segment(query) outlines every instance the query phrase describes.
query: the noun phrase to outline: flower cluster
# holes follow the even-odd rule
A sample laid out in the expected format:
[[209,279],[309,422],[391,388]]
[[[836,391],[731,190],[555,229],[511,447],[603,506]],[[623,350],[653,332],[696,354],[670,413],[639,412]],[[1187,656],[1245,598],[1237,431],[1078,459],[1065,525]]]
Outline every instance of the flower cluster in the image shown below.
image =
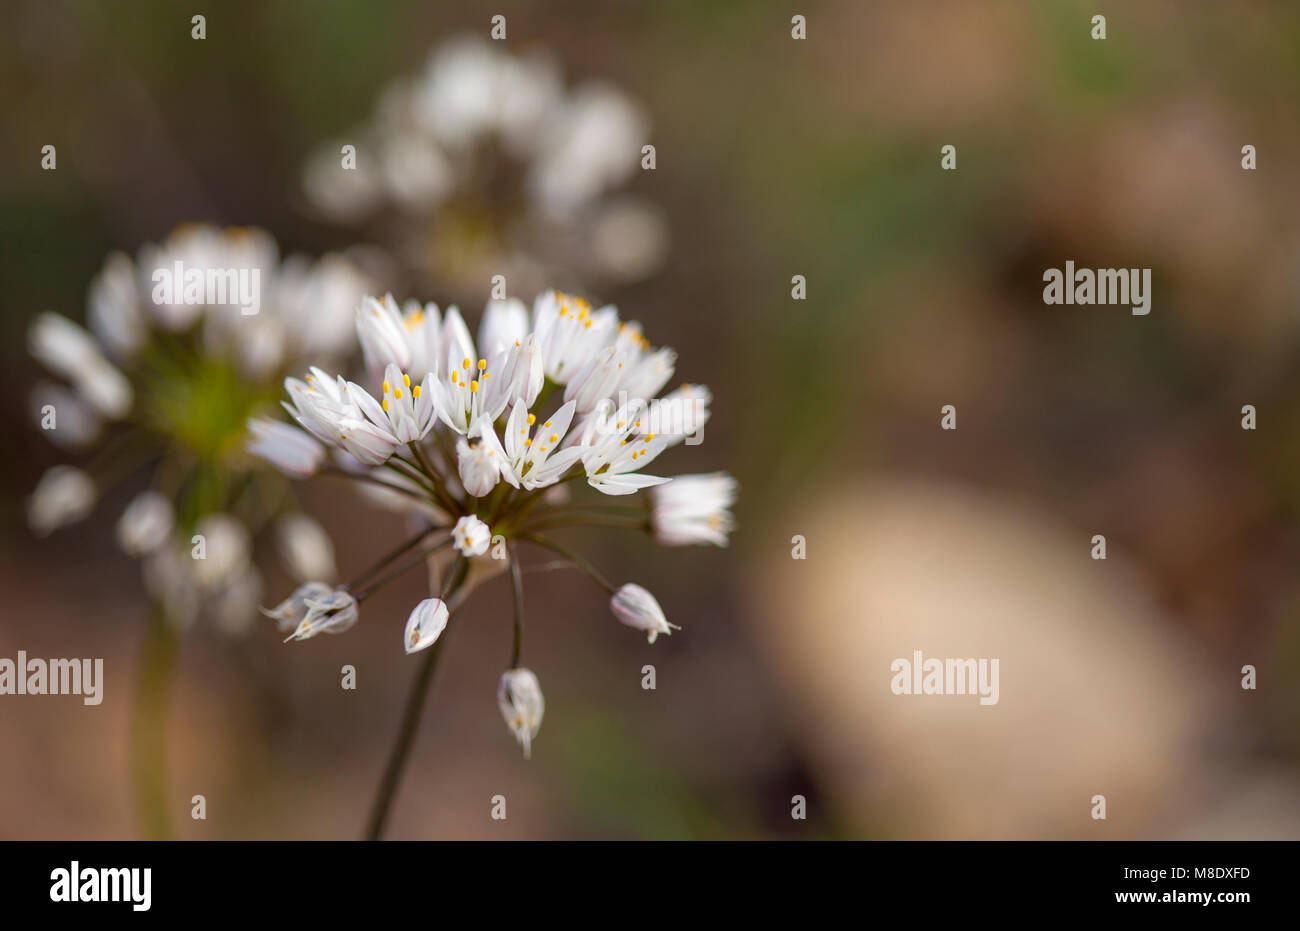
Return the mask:
[[[357,621],[358,605],[383,582],[448,546],[455,552],[441,592],[414,607],[402,636],[406,653],[434,647],[449,621],[473,559],[507,561],[515,582],[516,646],[514,660],[502,680],[499,701],[508,726],[528,752],[542,717],[543,702],[535,674],[520,665],[523,575],[514,547],[520,542],[552,550],[608,590],[612,614],[624,624],[644,632],[651,643],[675,629],[652,594],[638,584],[612,585],[583,557],[551,537],[551,530],[577,525],[622,527],[645,531],[663,545],[727,544],[737,483],[725,474],[664,477],[647,472],[663,453],[701,433],[709,418],[710,393],[701,386],[685,385],[657,397],[675,372],[674,351],[651,346],[637,323],[622,321],[612,305],[595,309],[583,299],[550,290],[537,298],[531,310],[516,299],[488,302],[475,341],[458,310],[411,302],[400,308],[392,297],[364,299],[355,320],[371,388],[315,367],[302,379],[287,377],[285,408],[301,430],[279,421],[253,420],[250,448],[289,475],[303,478],[329,462],[356,480],[379,486],[430,521],[412,540],[346,587],[306,584],[269,613],[293,641],[345,629]],[[570,489],[579,480],[601,494],[580,502]],[[652,490],[645,505],[622,503],[622,499],[646,488]],[[373,577],[405,556],[409,561],[377,583]]]
[[[53,311],[37,314],[28,331],[29,352],[60,381],[38,383],[32,397],[34,419],[54,443],[86,461],[52,467],[40,480],[28,504],[29,524],[41,536],[87,517],[108,487],[146,474],[149,488],[133,498],[120,517],[116,533],[125,552],[142,560],[145,584],[175,625],[186,627],[206,611],[220,629],[239,633],[255,618],[263,584],[250,556],[253,535],[268,524],[289,572],[302,580],[333,576],[332,544],[316,521],[296,511],[267,514],[251,510],[233,493],[228,476],[252,465],[243,448],[247,417],[272,405],[282,376],[310,359],[338,358],[352,350],[354,309],[369,285],[362,272],[340,254],[313,261],[297,255],[281,260],[275,239],[262,230],[189,225],[177,228],[163,243],[144,245],[136,258],[112,253],[88,289],[88,330]],[[199,285],[210,278],[223,284],[240,279],[256,288],[255,314],[229,300],[215,302]],[[193,285],[160,286],[179,271]],[[260,477],[284,482],[264,469]]]
[[[395,237],[399,257],[433,281],[474,283],[500,272],[525,289],[540,287],[547,271],[563,271],[587,281],[616,282],[643,279],[659,266],[666,248],[666,225],[651,206],[633,194],[612,194],[636,172],[649,136],[649,120],[627,95],[603,81],[566,88],[556,62],[540,50],[516,56],[479,37],[465,36],[446,41],[432,52],[422,73],[389,86],[369,121],[342,138],[319,147],[305,166],[304,187],[308,198],[324,216],[338,223],[359,224],[378,213],[403,219],[411,234]],[[344,164],[347,145],[355,158]]]

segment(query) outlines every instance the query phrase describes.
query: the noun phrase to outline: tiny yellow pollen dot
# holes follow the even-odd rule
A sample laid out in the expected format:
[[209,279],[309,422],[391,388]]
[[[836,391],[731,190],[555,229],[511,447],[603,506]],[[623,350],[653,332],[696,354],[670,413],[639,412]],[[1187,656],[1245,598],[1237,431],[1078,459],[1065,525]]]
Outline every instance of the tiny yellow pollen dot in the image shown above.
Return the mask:
[[526,435],[527,433],[527,429],[525,428],[521,428],[519,433]]
[[548,449],[545,447],[540,447],[540,451],[543,452],[544,452]]
[[482,377],[486,380],[487,379],[491,377],[491,373],[485,372],[484,372]]
[[586,320],[583,325],[585,329],[589,329],[592,325],[592,323],[590,320]]
[[548,428],[552,426],[552,422],[553,421],[549,420],[544,423],[544,427]]

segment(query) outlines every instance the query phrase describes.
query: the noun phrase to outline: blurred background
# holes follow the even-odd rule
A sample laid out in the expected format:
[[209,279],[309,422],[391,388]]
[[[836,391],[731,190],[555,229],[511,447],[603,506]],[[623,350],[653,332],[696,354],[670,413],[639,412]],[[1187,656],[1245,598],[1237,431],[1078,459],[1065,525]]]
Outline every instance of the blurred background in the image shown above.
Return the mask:
[[[606,80],[640,103],[658,162],[622,186],[656,212],[661,257],[633,279],[575,273],[571,279],[679,352],[678,377],[710,385],[715,398],[704,445],[680,447],[663,460],[668,473],[730,470],[742,483],[730,549],[661,549],[644,539],[574,532],[613,579],[645,583],[683,630],[651,646],[611,620],[605,598],[574,573],[532,575],[528,655],[548,703],[531,762],[522,760],[493,700],[510,645],[509,584],[489,582],[455,624],[388,833],[397,838],[1300,838],[1300,125],[1300,9],[1293,3],[1068,2],[509,3],[492,7],[508,19],[508,51],[549,50],[567,85]],[[71,697],[0,697],[0,838],[350,838],[360,834],[415,666],[395,640],[423,580],[408,577],[368,603],[352,632],[288,647],[268,622],[239,639],[200,626],[176,638],[161,781],[132,767],[140,701],[158,697],[149,677],[148,598],[112,527],[130,491],[106,499],[85,523],[37,540],[26,527],[26,499],[44,469],[66,459],[33,426],[27,393],[41,370],[24,352],[28,322],[42,309],[84,320],[88,285],[111,250],[131,252],[187,221],[263,226],[286,252],[391,251],[384,227],[327,220],[304,192],[303,167],[317,148],[368,121],[386,87],[421,70],[431,47],[464,32],[488,36],[490,11],[478,4],[317,2],[6,3],[0,35],[0,388],[8,454],[0,459],[0,656],[103,656],[106,700],[94,709]],[[1000,657],[1001,701],[891,695],[889,662],[916,649],[931,657]],[[1080,266],[1153,268],[1152,311],[1042,304],[1042,271],[1071,259]],[[306,487],[302,502],[331,531],[345,577],[398,540],[399,520],[323,483]],[[489,282],[406,269],[401,257],[373,269],[398,296],[459,303],[475,325]],[[493,794],[508,797],[508,820],[488,818]],[[939,430],[943,404],[958,408],[958,430]],[[957,171],[940,171],[941,146],[957,147]],[[807,41],[791,40],[792,14],[807,15]],[[1090,38],[1094,13],[1108,14],[1106,41]],[[207,13],[207,39],[190,39],[194,13]],[[340,689],[341,665],[356,666],[358,689]],[[1108,559],[1090,559],[1093,534],[1107,536]],[[40,170],[45,144],[57,145],[58,170]],[[807,276],[807,300],[790,299],[794,274]],[[1258,430],[1240,428],[1244,404],[1257,407]],[[1244,664],[1258,667],[1258,689],[1241,689]],[[268,574],[268,603],[293,584]],[[657,666],[657,690],[640,688],[645,663]],[[791,820],[793,795],[807,797],[807,820]],[[196,794],[207,797],[207,821],[189,818]],[[1096,794],[1107,796],[1107,821],[1089,817]],[[1241,169],[1246,144],[1257,148],[1258,170]],[[807,559],[791,559],[793,536],[806,538]]]

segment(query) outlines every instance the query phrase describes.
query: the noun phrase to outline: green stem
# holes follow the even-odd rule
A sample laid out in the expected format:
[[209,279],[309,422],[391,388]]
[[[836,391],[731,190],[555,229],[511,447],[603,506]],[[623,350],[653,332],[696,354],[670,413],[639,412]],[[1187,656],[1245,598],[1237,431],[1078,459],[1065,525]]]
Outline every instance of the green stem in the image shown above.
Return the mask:
[[171,703],[171,695],[178,639],[159,606],[150,612],[138,669],[130,738],[130,772],[141,833],[146,840],[170,840],[172,835],[167,798],[167,774],[166,731]]
[[[447,640],[449,631],[445,630],[423,657],[401,718],[397,740],[389,756],[369,818],[365,836],[366,840],[379,840],[382,836],[411,747],[421,719],[425,702],[443,647]],[[458,560],[443,599],[451,598],[459,592],[467,574],[468,564],[464,559]]]

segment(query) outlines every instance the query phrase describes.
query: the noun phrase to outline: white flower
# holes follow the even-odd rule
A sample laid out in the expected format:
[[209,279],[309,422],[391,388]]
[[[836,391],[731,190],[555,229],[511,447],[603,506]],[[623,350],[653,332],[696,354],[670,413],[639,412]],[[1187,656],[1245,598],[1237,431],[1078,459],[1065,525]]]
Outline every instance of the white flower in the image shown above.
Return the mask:
[[729,510],[736,497],[737,482],[731,475],[720,473],[675,476],[669,483],[651,489],[651,521],[655,539],[662,545],[675,546],[709,543],[725,548],[734,522]]
[[261,575],[254,568],[249,567],[222,590],[210,601],[209,610],[218,630],[227,636],[240,637],[250,630],[256,617],[263,586]]
[[170,499],[156,491],[146,491],[134,498],[121,515],[117,525],[117,534],[120,545],[130,556],[139,557],[145,555],[161,547],[168,539],[174,527],[174,514]]
[[357,603],[354,597],[342,589],[337,589],[323,596],[304,598],[303,603],[307,608],[306,613],[293,632],[285,642],[309,639],[321,633],[339,634],[345,631],[355,624],[359,615]]
[[595,410],[598,404],[612,395],[624,377],[627,355],[611,347],[587,361],[567,384],[564,396],[566,401],[573,400],[576,404],[578,413],[585,414]]
[[329,596],[333,590],[331,585],[319,581],[311,581],[300,585],[292,594],[273,609],[260,609],[263,614],[274,619],[280,632],[288,631],[298,626],[307,615],[309,601],[319,602]]
[[65,465],[57,465],[47,470],[42,476],[28,502],[28,518],[30,526],[37,535],[44,536],[56,529],[79,521],[87,516],[93,508],[96,498],[95,486],[89,475],[80,469]]
[[640,489],[668,482],[668,478],[637,474],[639,470],[674,443],[672,437],[653,432],[643,432],[644,403],[628,403],[607,416],[596,415],[589,423],[583,435],[584,453],[582,459],[589,485],[607,495],[628,495]]
[[433,382],[439,418],[449,427],[461,435],[476,436],[483,424],[492,424],[515,399],[524,398],[528,404],[534,400],[544,379],[538,374],[541,360],[532,337],[525,343],[516,343],[490,361],[481,357],[475,364],[473,346],[466,332],[447,349],[447,375]]
[[431,388],[433,376],[427,373],[422,384],[413,385],[409,374],[402,373],[395,364],[390,363],[385,370],[380,402],[376,402],[370,394],[354,383],[347,383],[349,395],[370,422],[382,431],[386,430],[397,443],[405,445],[423,438],[433,428],[437,414]]
[[502,459],[498,451],[485,437],[484,441],[474,444],[461,437],[457,444],[457,456],[458,472],[461,482],[467,493],[474,497],[483,497],[495,487],[501,475]]
[[113,356],[120,359],[134,356],[148,336],[148,326],[141,309],[135,266],[129,256],[116,251],[109,256],[99,274],[92,280],[89,290],[87,320],[92,331]]
[[489,424],[483,431],[483,444],[497,452],[501,465],[501,474],[512,487],[531,490],[545,487],[556,483],[584,453],[585,447],[577,445],[561,449],[574,414],[575,402],[566,403],[538,428],[535,436],[529,436],[537,417],[527,411],[527,405],[521,400],[515,403],[505,428],[504,441],[499,441]]
[[518,667],[503,673],[498,690],[498,704],[506,724],[522,747],[525,759],[530,758],[532,741],[535,737],[542,723],[545,707],[544,698],[536,675],[528,668]]
[[281,517],[276,524],[276,539],[281,557],[292,576],[301,581],[312,579],[331,581],[334,577],[336,570],[333,544],[328,534],[316,520],[300,512],[293,512]]
[[130,383],[122,373],[103,356],[91,334],[63,316],[50,312],[43,312],[35,318],[28,331],[28,347],[31,354],[52,372],[67,379],[84,399],[102,415],[111,420],[121,419],[129,413],[133,402],[133,393]]
[[31,409],[34,423],[47,434],[53,443],[65,449],[80,450],[90,445],[101,435],[103,423],[98,413],[75,392],[61,385],[41,381],[34,389],[31,398]]
[[459,519],[451,532],[454,548],[466,557],[472,557],[479,556],[486,552],[491,542],[492,534],[488,525],[474,515],[466,515]]
[[522,343],[530,331],[529,311],[522,301],[516,298],[509,299],[488,301],[480,325],[478,335],[478,345],[487,357],[493,357],[507,350],[517,343]]
[[194,575],[201,586],[210,591],[227,585],[248,566],[250,558],[251,538],[247,529],[239,520],[225,513],[213,513],[202,518],[195,527],[195,537],[190,540]]
[[609,306],[592,313],[588,301],[555,291],[548,291],[538,296],[534,303],[534,331],[540,342],[545,375],[558,384],[565,384],[602,350],[614,343],[618,327],[617,312]]
[[659,634],[669,635],[672,629],[681,629],[667,621],[661,607],[651,593],[639,585],[632,583],[627,583],[618,589],[612,598],[610,604],[612,612],[622,624],[648,632],[648,641],[653,644]]
[[[388,413],[364,389],[344,381],[341,376],[335,379],[314,366],[306,381],[286,377],[285,386],[292,404],[284,403],[285,408],[298,423],[323,442],[343,449],[365,465],[381,465],[389,459],[401,444],[388,426],[379,426],[371,417],[383,423],[389,423]],[[408,412],[404,408],[396,414],[404,415]],[[370,413],[363,411],[362,402]]]
[[423,600],[414,608],[409,617],[404,631],[404,642],[405,650],[408,654],[420,651],[434,644],[447,626],[449,615],[448,607],[441,599],[428,598]]
[[547,213],[560,216],[570,215],[627,178],[636,170],[649,128],[649,121],[627,96],[609,85],[592,83],[577,89],[560,116],[549,125],[543,151],[534,163],[528,189],[540,202]]
[[261,458],[286,475],[298,478],[306,478],[315,474],[323,463],[326,455],[325,449],[316,439],[300,430],[285,423],[267,418],[250,418],[247,422],[249,437],[245,447],[249,453]]
[[366,365],[372,376],[376,378],[392,363],[402,370],[410,370],[412,357],[403,316],[390,293],[381,300],[368,296],[364,298],[356,317],[356,328]]

